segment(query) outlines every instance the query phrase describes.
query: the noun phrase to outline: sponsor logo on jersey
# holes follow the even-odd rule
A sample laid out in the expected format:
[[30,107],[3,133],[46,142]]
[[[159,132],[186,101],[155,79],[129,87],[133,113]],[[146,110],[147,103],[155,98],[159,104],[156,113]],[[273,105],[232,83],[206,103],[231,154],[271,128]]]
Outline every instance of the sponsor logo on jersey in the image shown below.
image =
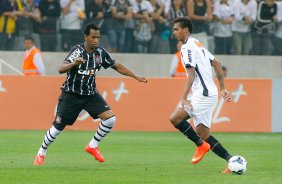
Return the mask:
[[72,62],[74,62],[76,58],[77,59],[79,56],[80,58],[81,51],[78,49],[74,50],[71,54],[67,59],[68,60],[70,60]]
[[188,49],[188,60],[191,64],[192,60],[192,54],[191,50]]
[[86,70],[80,69],[78,70],[78,74],[86,75],[90,76],[95,75],[96,69],[90,69]]

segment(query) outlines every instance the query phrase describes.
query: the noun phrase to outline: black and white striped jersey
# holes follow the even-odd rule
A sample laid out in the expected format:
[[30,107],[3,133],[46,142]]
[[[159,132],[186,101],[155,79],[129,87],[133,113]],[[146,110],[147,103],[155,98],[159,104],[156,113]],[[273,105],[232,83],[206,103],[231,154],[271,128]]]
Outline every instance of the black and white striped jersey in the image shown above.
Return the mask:
[[73,68],[67,72],[67,77],[65,81],[61,87],[62,90],[73,93],[81,95],[91,95],[95,94],[96,90],[96,83],[95,81],[96,71],[99,71],[102,67],[105,69],[114,65],[115,62],[108,52],[102,47],[97,47],[93,52],[89,53],[85,50],[83,42],[74,46],[64,61],[66,63],[70,63],[74,62],[76,58],[80,57],[84,59],[85,62],[76,67]]

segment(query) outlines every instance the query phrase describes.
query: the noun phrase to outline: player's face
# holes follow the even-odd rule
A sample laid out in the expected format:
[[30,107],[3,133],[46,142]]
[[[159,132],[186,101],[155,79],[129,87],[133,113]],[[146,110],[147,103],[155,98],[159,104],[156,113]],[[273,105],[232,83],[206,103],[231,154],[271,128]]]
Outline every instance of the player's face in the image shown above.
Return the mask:
[[98,30],[91,29],[90,32],[90,34],[86,36],[85,35],[85,40],[88,46],[92,49],[96,48],[98,46],[100,39],[100,31]]
[[28,50],[32,48],[33,46],[33,41],[31,40],[25,40],[24,42],[24,46],[26,50]]
[[180,27],[179,23],[175,23],[173,29],[173,33],[177,40],[183,42],[185,41],[186,37],[187,28],[184,28]]

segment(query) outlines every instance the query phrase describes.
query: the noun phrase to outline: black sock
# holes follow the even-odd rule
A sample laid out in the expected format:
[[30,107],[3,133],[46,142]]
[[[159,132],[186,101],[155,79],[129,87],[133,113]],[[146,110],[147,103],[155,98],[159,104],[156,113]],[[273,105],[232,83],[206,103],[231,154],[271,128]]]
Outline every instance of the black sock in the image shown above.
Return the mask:
[[183,133],[186,137],[192,141],[198,146],[202,145],[203,143],[202,139],[200,137],[194,130],[192,126],[185,120],[182,121],[177,125],[174,127],[176,128]]
[[226,149],[221,145],[219,141],[214,138],[213,136],[209,136],[206,141],[210,144],[212,152],[213,152],[220,157],[226,160],[227,161],[233,156],[231,155],[230,155]]

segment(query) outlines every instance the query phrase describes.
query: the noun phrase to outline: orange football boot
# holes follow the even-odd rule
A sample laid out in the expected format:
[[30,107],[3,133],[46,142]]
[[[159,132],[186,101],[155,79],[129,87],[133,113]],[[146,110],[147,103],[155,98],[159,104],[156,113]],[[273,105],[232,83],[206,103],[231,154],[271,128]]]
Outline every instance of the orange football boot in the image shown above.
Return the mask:
[[36,155],[35,159],[34,160],[34,165],[38,165],[36,166],[40,165],[44,165],[44,161],[45,157],[44,155],[38,155],[40,154]]
[[89,147],[89,144],[87,144],[85,150],[90,154],[97,160],[100,162],[105,162],[105,160],[103,156],[102,156],[98,147],[93,148]]
[[203,141],[203,144],[199,146],[198,145],[195,151],[195,153],[191,161],[193,165],[194,164],[195,164],[201,161],[205,155],[210,149],[210,145],[207,142]]
[[222,174],[230,174],[231,172],[228,168],[228,167],[227,165],[224,171],[222,171]]

